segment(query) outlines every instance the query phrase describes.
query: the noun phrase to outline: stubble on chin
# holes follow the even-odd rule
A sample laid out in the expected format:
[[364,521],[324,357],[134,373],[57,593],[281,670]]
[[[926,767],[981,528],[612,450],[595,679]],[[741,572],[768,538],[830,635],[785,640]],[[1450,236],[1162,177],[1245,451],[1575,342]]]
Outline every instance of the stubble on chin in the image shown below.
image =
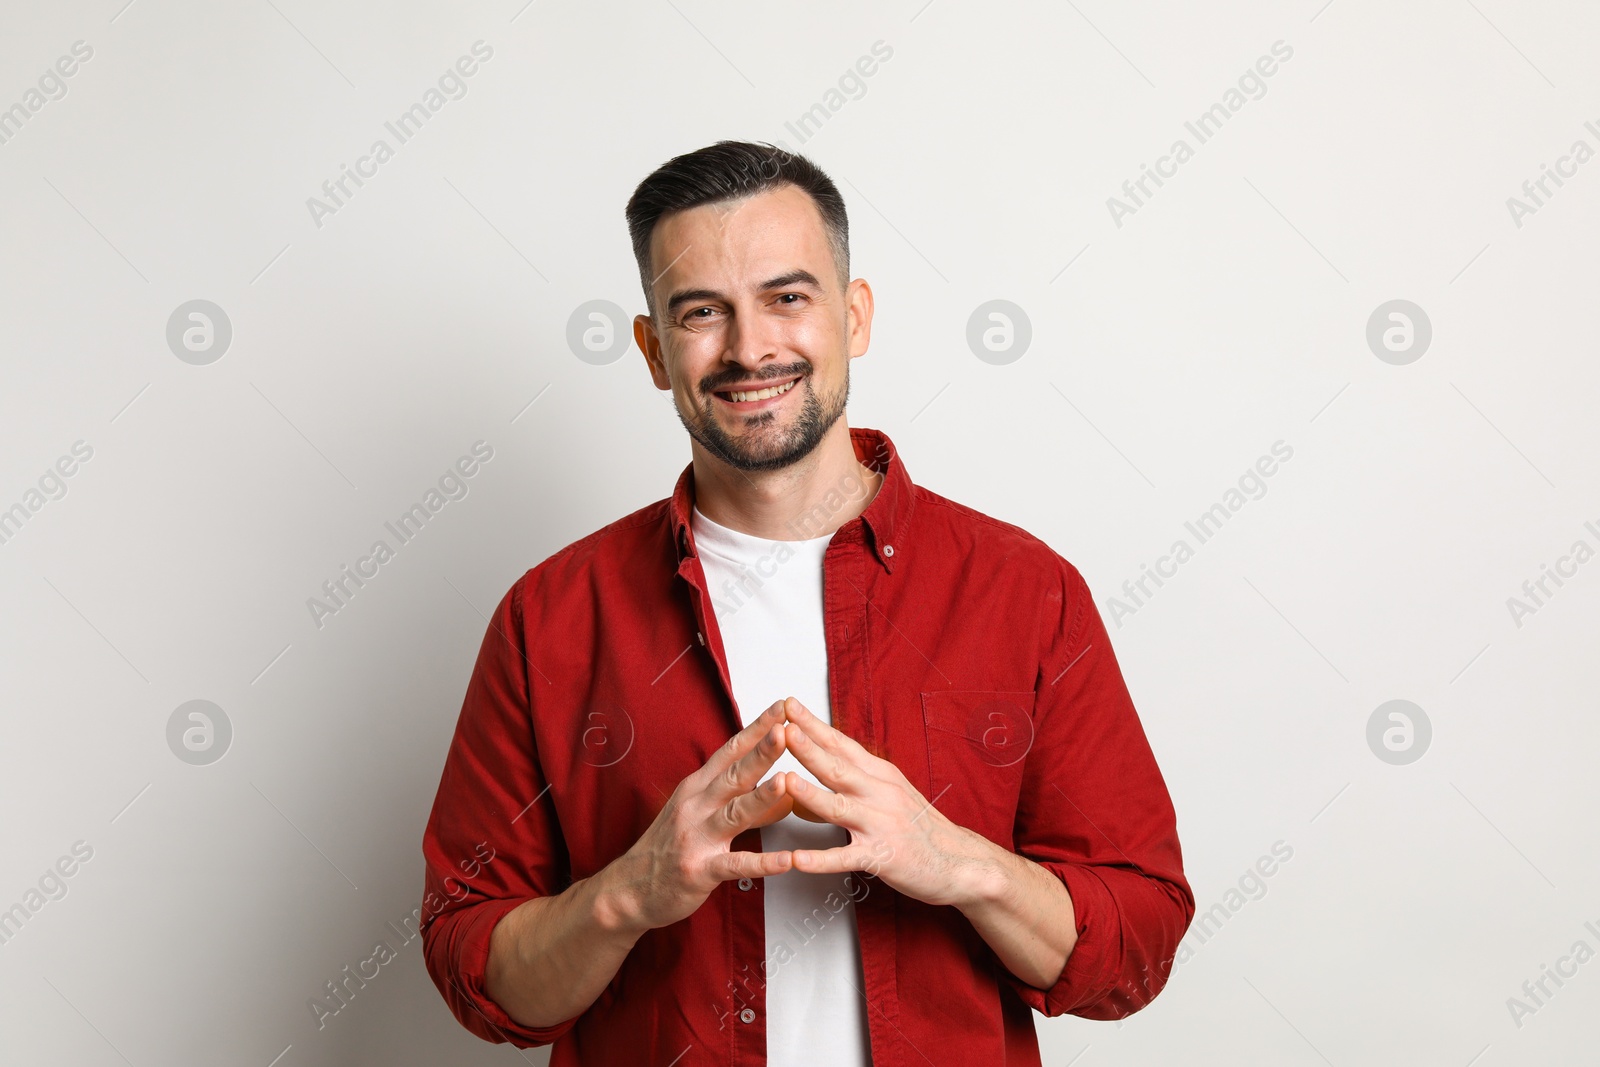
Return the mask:
[[675,405],[685,429],[707,452],[735,468],[747,472],[781,469],[799,461],[814,451],[828,431],[844,412],[849,387],[848,372],[840,393],[826,402],[815,393],[810,374],[797,387],[806,390],[801,412],[791,427],[785,431],[772,431],[769,426],[777,420],[770,412],[764,413],[765,421],[754,426],[746,425],[745,436],[758,438],[760,442],[748,445],[726,432],[714,414],[715,397],[708,397],[704,414],[693,422]]

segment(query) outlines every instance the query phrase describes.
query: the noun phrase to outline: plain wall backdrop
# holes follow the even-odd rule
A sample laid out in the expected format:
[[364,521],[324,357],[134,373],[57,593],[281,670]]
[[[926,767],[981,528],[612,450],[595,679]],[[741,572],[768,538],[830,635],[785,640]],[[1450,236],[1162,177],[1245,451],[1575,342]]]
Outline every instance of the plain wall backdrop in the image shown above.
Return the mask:
[[[946,0],[776,6],[681,0],[618,4],[102,0],[4,7],[0,63],[0,634],[0,1063],[314,1065],[544,1062],[546,1054],[481,1043],[455,1024],[402,931],[423,893],[420,839],[488,613],[518,575],[570,542],[668,493],[689,456],[686,436],[627,334],[643,302],[621,212],[633,186],[664,159],[723,138],[769,140],[813,157],[836,179],[851,211],[853,268],[878,298],[872,350],[854,363],[849,422],[888,431],[916,482],[1043,537],[1089,579],[1172,795],[1200,914],[1166,992],[1122,1024],[1036,1017],[1047,1064],[1539,1064],[1592,1058],[1600,993],[1594,638],[1600,614],[1595,245],[1600,177],[1599,16],[1591,5],[1477,0],[984,5]],[[403,546],[387,529],[478,444],[493,451]],[[386,942],[394,955],[342,1010],[320,1019],[308,1003]],[[307,605],[382,538],[395,552],[335,613]]]

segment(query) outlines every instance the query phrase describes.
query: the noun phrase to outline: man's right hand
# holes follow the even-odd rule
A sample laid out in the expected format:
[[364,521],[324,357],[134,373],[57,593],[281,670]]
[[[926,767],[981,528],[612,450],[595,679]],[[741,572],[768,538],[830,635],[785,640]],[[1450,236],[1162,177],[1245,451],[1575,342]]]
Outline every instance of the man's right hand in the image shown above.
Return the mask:
[[485,991],[512,1019],[528,1027],[547,1027],[573,1018],[592,1005],[613,978],[640,937],[649,930],[675,923],[693,914],[724,880],[779,874],[792,868],[792,853],[732,851],[731,841],[744,831],[774,823],[791,812],[820,821],[786,794],[787,775],[775,775],[762,789],[755,788],[785,750],[785,701],[780,700],[722,747],[700,768],[680,782],[652,824],[630,849],[590,877],[579,879],[559,894],[530,898],[501,918],[492,930],[484,980]]
[[621,923],[642,930],[666,926],[692,915],[724,880],[779,874],[792,868],[790,851],[754,852],[731,850],[731,841],[743,831],[777,822],[793,809],[793,799],[786,795],[782,774],[755,788],[784,750],[785,700],[779,700],[732,738],[701,767],[680,782],[650,827],[613,866],[617,878],[615,906]]

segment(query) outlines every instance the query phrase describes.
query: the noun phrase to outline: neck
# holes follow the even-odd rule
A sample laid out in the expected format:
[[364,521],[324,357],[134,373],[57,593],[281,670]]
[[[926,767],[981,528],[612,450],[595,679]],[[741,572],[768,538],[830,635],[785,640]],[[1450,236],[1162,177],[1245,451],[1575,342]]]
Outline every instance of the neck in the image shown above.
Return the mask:
[[864,511],[881,484],[882,476],[859,463],[844,417],[837,420],[814,451],[789,467],[766,471],[742,471],[723,462],[692,441],[695,505],[705,516],[720,525],[769,540],[805,540],[829,535]]

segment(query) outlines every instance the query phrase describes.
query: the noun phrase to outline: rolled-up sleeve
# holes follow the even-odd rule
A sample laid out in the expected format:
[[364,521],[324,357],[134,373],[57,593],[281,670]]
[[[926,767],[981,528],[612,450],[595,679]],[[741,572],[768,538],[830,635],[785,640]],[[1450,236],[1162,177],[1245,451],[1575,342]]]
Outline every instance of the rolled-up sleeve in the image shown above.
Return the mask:
[[1027,756],[1015,827],[1015,851],[1060,877],[1072,900],[1078,939],[1058,980],[1046,990],[1030,985],[1001,967],[1002,978],[1033,1008],[1046,1016],[1069,1014],[1095,1019],[1120,1019],[1147,1005],[1166,984],[1177,948],[1194,914],[1194,896],[1183,874],[1174,808],[1088,587],[1074,566],[1058,556],[1040,620],[1040,669],[1036,685],[1035,735]]
[[535,743],[522,600],[527,574],[506,593],[490,620],[464,699],[424,837],[425,887],[420,926],[427,970],[456,1019],[471,1032],[487,1040],[527,1048],[550,1044],[574,1026],[581,1015],[549,1027],[526,1027],[514,1021],[486,994],[485,979],[491,933],[502,917],[528,899],[557,894],[570,884],[568,855]]

